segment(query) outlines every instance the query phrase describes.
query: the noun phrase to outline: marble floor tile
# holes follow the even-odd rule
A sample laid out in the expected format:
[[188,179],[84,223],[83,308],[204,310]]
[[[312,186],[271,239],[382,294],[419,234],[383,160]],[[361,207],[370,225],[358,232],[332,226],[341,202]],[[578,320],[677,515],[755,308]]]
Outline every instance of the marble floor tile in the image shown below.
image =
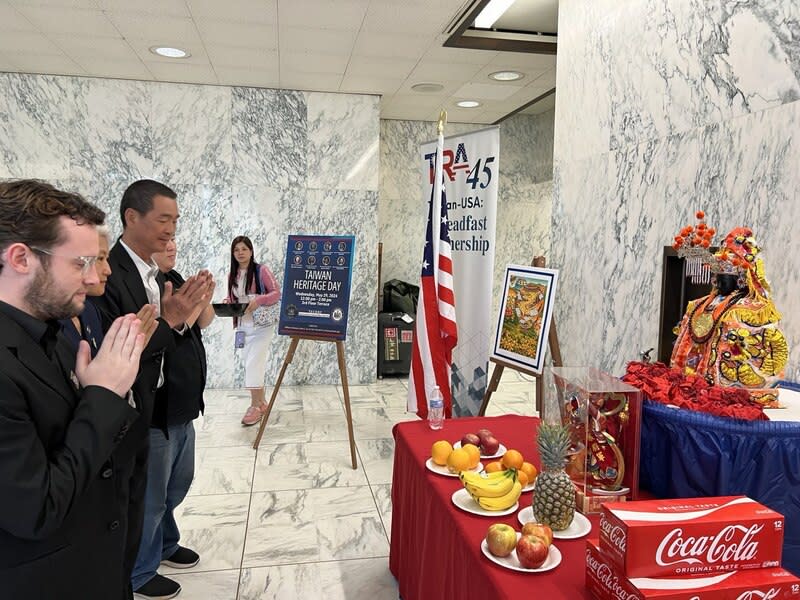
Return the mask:
[[206,390],[204,394],[205,408],[204,413],[207,415],[236,415],[241,419],[250,403],[250,396],[248,390],[227,390],[216,389],[212,390]]
[[371,487],[386,533],[387,539],[391,540],[391,516],[392,512],[391,495],[391,484],[378,484]]
[[357,440],[357,446],[360,459],[367,476],[370,485],[383,484],[391,484],[394,454],[394,438],[375,439]]
[[[175,515],[181,534],[181,544],[198,552],[201,562],[193,570],[200,571],[240,569],[245,539],[245,533],[251,494],[219,494],[221,495],[189,496],[176,508]],[[181,573],[186,571],[162,567],[158,570],[163,574],[169,572],[177,572]]]
[[371,557],[388,556],[388,544],[374,499],[368,486],[361,487],[253,493],[244,554],[244,566],[246,567]]
[[234,446],[252,446],[257,433],[257,426],[245,427],[240,423],[241,415],[210,415],[199,417],[195,422],[196,442],[196,448]]
[[242,573],[239,596],[239,600],[283,600],[296,599],[353,600],[396,600],[398,596],[397,584],[388,567],[388,559],[384,558],[366,559],[252,568],[243,569]]
[[170,574],[170,578],[178,582],[181,586],[180,598],[188,600],[237,600],[240,573],[239,569],[202,572],[197,572],[193,569],[184,571],[178,574]]
[[236,446],[232,447],[197,448],[195,459],[195,476],[188,495],[200,495],[238,493],[250,493],[253,485],[253,475],[256,458],[256,451],[248,446]]
[[365,473],[361,465],[357,470],[352,469],[349,443],[345,441],[339,442],[313,442],[301,444],[262,445],[259,450],[255,468],[255,475],[252,488],[254,492],[269,491],[361,486],[367,485]]

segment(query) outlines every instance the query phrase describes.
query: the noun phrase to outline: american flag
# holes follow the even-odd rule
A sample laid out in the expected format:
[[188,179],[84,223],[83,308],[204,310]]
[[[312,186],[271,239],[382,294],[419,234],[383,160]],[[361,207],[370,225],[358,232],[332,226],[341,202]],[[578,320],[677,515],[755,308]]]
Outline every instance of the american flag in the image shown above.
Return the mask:
[[448,228],[447,205],[442,173],[443,133],[439,131],[427,224],[421,276],[420,295],[418,304],[409,383],[408,411],[416,411],[421,418],[426,418],[428,412],[427,399],[434,387],[438,385],[444,399],[445,416],[452,415],[452,402],[450,384],[450,375],[453,349],[457,343],[457,332],[451,251],[451,245]]

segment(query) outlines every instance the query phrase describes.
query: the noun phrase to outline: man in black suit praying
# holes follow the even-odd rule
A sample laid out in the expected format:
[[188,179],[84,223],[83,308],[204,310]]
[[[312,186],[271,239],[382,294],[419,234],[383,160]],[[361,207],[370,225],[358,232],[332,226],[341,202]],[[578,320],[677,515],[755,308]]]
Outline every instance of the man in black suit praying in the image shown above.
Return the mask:
[[139,320],[133,314],[115,319],[93,360],[87,342],[81,341],[76,359],[74,347],[63,339],[58,319],[70,318],[82,312],[88,287],[99,282],[95,268],[99,247],[96,226],[104,221],[104,213],[75,194],[66,193],[40,181],[22,180],[0,183],[0,397],[0,596],[17,600],[115,600],[125,597],[127,584],[123,572],[127,499],[118,496],[124,472],[117,465],[115,451],[140,415],[128,401],[128,392],[136,375],[144,342]]
[[[122,236],[111,249],[108,260],[112,272],[107,281],[104,295],[97,302],[107,322],[128,312],[136,313],[146,305],[153,305],[158,316],[158,324],[142,354],[139,372],[133,387],[133,394],[142,417],[128,436],[131,451],[136,455],[130,480],[130,496],[131,500],[126,567],[129,576],[133,573],[142,536],[147,504],[145,497],[150,439],[154,435],[166,436],[167,396],[155,393],[164,383],[163,359],[165,350],[174,348],[173,335],[188,332],[186,321],[196,308],[207,301],[213,281],[209,272],[203,271],[189,278],[180,289],[173,291],[172,284],[166,282],[152,258],[153,254],[164,251],[168,242],[173,239],[179,215],[175,191],[160,183],[150,180],[139,180],[130,185],[123,194],[120,207],[123,230]],[[135,581],[133,593],[142,598],[171,598],[181,590],[179,584],[155,573],[146,581]]]

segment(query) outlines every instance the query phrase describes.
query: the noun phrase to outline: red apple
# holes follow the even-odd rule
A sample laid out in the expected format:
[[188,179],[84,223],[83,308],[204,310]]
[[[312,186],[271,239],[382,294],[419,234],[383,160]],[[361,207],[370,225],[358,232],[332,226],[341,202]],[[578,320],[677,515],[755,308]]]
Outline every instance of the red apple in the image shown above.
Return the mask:
[[474,446],[480,447],[481,440],[480,440],[479,436],[473,433],[467,433],[462,437],[461,442],[461,448],[468,444],[476,445]]
[[488,437],[493,437],[493,435],[491,431],[487,429],[481,429],[477,431],[477,435],[479,438],[482,445],[484,440],[484,439]]
[[529,534],[539,537],[545,540],[548,545],[552,544],[553,538],[553,533],[551,527],[545,524],[532,522],[526,522],[523,526],[521,531],[523,535]]
[[492,436],[488,436],[482,440],[481,449],[483,454],[490,456],[496,454],[499,448],[500,444],[496,438]]
[[549,546],[544,539],[530,534],[525,534],[520,537],[516,544],[516,551],[517,557],[522,567],[532,569],[539,568],[546,560],[549,553]]
[[516,546],[517,542],[516,530],[509,525],[502,523],[497,523],[490,526],[487,531],[486,540],[489,552],[495,556],[500,557],[505,557],[511,554]]

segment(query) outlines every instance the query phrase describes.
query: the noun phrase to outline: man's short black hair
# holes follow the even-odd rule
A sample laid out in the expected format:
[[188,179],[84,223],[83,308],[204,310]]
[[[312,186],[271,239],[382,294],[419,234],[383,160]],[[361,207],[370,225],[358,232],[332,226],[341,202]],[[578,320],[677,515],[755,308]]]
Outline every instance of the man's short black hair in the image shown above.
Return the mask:
[[177,200],[177,194],[169,187],[159,182],[147,179],[143,179],[133,183],[127,188],[123,194],[120,206],[120,213],[123,229],[127,226],[125,215],[126,210],[130,208],[135,210],[141,214],[145,214],[152,210],[154,197],[159,195]]

